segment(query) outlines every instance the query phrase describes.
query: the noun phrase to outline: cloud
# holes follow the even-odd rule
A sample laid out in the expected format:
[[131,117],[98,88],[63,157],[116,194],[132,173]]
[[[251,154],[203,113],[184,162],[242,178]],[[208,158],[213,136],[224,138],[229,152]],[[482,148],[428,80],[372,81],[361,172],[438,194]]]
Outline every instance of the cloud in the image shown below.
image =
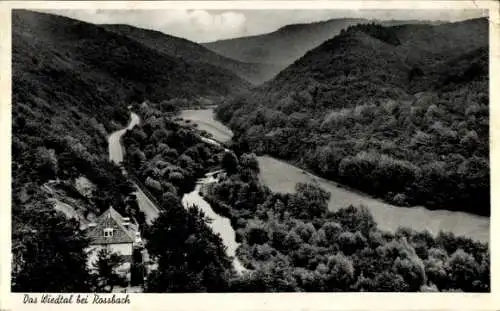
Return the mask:
[[189,30],[200,33],[200,39],[204,41],[209,41],[232,36],[237,35],[244,31],[246,22],[246,18],[243,13],[225,12],[218,14],[212,14],[203,10],[196,10],[191,12],[189,16],[190,21],[189,25],[196,29]]
[[246,23],[246,19],[245,14],[228,11],[224,12],[216,13],[204,10],[106,10],[99,9],[95,10],[44,10],[44,12],[61,15],[97,24],[109,24],[113,23],[128,24],[144,28],[158,30],[171,35],[187,38],[193,41],[209,41],[236,36],[245,31]]

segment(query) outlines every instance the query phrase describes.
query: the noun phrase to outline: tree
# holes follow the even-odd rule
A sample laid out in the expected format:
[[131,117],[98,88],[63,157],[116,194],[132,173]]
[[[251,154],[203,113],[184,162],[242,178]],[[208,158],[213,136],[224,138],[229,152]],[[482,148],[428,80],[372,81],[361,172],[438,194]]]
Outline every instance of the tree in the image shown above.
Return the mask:
[[158,193],[160,193],[162,192],[162,188],[161,183],[154,179],[150,177],[148,177],[145,182],[145,185],[149,187],[152,190]]
[[98,250],[97,261],[92,264],[92,265],[96,272],[94,276],[95,278],[95,291],[100,292],[112,292],[114,286],[126,286],[127,282],[126,277],[120,274],[117,270],[125,261],[121,255],[112,252],[106,248]]
[[234,153],[230,151],[226,151],[223,156],[221,164],[223,169],[229,174],[233,174],[237,172],[237,169],[239,164],[238,159]]
[[347,257],[341,254],[337,254],[329,257],[328,260],[327,266],[329,270],[329,275],[327,280],[327,284],[329,291],[347,291],[354,280],[354,267],[351,260]]
[[194,206],[186,210],[181,205],[167,206],[155,221],[145,236],[147,242],[146,246],[150,254],[158,263],[158,269],[149,279],[147,286],[147,291],[152,292],[219,292],[227,290],[229,280],[233,272],[231,259],[227,256],[222,240],[219,235],[214,234],[207,224],[207,219],[201,210]]
[[340,247],[341,250],[347,255],[351,255],[357,251],[363,249],[366,245],[366,239],[358,230],[355,234],[351,232],[347,231],[342,233],[338,236],[338,243]]
[[58,163],[57,158],[53,149],[48,149],[44,147],[38,147],[35,152],[33,156],[33,164],[35,169],[39,175],[42,181],[53,179],[57,176],[58,168]]
[[12,280],[12,291],[17,292],[86,292],[90,290],[90,275],[86,265],[87,261],[85,250],[88,245],[88,241],[79,227],[79,223],[73,219],[68,220],[63,215],[56,211],[42,197],[34,197],[32,202],[26,203],[21,210],[13,210],[13,246],[14,260],[17,264]]
[[339,223],[331,221],[328,221],[323,224],[322,229],[323,230],[326,241],[331,244],[336,243],[338,235],[342,232],[342,227]]
[[475,280],[479,280],[479,267],[478,263],[474,260],[473,256],[465,252],[461,249],[457,249],[451,256],[447,261],[445,265],[445,268],[449,277],[449,288],[456,289],[461,289],[464,291],[473,291],[474,289],[473,285]]
[[345,230],[353,232],[360,231],[364,236],[368,236],[371,230],[376,228],[376,224],[370,212],[366,207],[362,206],[358,207],[350,206],[349,207],[340,209],[334,213],[333,213],[332,217],[336,222],[340,223],[341,227]]
[[374,278],[372,287],[369,289],[370,291],[385,292],[404,292],[409,290],[409,288],[402,276],[389,271],[383,271]]
[[301,221],[299,221],[293,229],[300,237],[302,241],[308,243],[313,235],[316,231],[312,223],[305,223]]
[[424,267],[421,259],[416,256],[405,258],[403,259],[399,257],[395,260],[393,266],[393,270],[398,274],[402,276],[405,282],[408,286],[408,290],[413,291],[418,291],[422,285],[426,283],[427,279]]
[[302,268],[296,268],[293,273],[298,285],[303,291],[310,292],[318,292],[325,291],[324,282],[324,276],[317,272]]
[[307,243],[305,243],[300,246],[298,250],[290,252],[289,255],[295,267],[304,267],[310,269],[315,268],[318,262],[317,253],[317,249],[313,246]]
[[258,161],[255,154],[254,153],[248,154],[244,153],[240,158],[240,163],[242,167],[247,168],[257,173],[259,172],[259,166]]
[[255,292],[293,292],[298,290],[296,278],[294,278],[292,269],[286,259],[282,257],[275,257],[272,261],[268,262],[261,268],[251,274],[251,278],[247,282],[251,284],[250,291]]
[[448,287],[448,277],[447,272],[445,269],[445,264],[448,258],[447,252],[439,248],[431,248],[428,252],[428,258],[424,262],[426,274],[428,278],[429,282],[433,283],[440,289],[444,289]]
[[295,204],[292,208],[293,212],[300,218],[305,219],[311,219],[322,216],[326,213],[328,206],[328,201],[331,193],[327,192],[317,185],[309,183],[297,183],[295,188],[296,192],[295,197],[294,195]]
[[284,242],[284,246],[286,251],[289,251],[298,249],[303,242],[300,237],[295,231],[290,231],[286,236]]
[[251,222],[247,230],[247,238],[246,238],[249,245],[258,244],[262,244],[266,243],[270,239],[269,234],[265,226],[260,222]]

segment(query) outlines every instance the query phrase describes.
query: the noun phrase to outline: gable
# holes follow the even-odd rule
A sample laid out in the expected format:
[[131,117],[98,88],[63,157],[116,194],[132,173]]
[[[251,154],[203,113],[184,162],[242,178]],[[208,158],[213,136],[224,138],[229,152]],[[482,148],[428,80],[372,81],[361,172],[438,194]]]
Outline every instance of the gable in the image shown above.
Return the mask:
[[[136,239],[135,235],[137,230],[137,226],[131,222],[127,228],[124,224],[125,221],[123,217],[111,207],[95,220],[95,226],[88,228],[86,233],[90,240],[90,245],[101,244],[101,245],[110,244],[134,243]],[[113,233],[109,236],[105,236],[105,231]]]

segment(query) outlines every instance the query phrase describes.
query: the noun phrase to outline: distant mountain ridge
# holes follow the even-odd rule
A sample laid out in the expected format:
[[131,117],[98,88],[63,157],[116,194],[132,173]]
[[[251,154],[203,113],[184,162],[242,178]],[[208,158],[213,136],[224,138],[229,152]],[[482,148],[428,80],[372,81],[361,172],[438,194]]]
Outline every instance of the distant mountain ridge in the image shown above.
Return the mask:
[[267,34],[203,43],[202,45],[220,54],[237,60],[251,62],[278,64],[284,67],[299,58],[302,54],[335,35],[348,26],[367,21],[363,19],[335,19],[329,21],[306,24],[297,24],[285,26],[273,32]]
[[159,31],[144,29],[122,24],[104,24],[100,26],[108,30],[130,38],[160,53],[179,58],[191,63],[204,63],[223,68],[254,84],[259,84],[271,78],[276,70],[275,65],[244,62],[239,61],[222,56],[198,44],[182,38],[166,34]]
[[[277,73],[301,57],[308,51],[339,34],[341,30],[356,24],[376,22],[388,26],[406,24],[415,24],[426,23],[425,21],[411,20],[406,21],[390,20],[381,21],[358,18],[342,18],[338,19],[332,19],[325,21],[297,24],[286,25],[271,33],[204,43],[202,45],[221,55],[240,61],[261,63],[266,64],[276,64],[279,69],[274,72]],[[431,24],[440,24],[437,21]]]
[[[408,76],[412,70],[432,71],[432,68],[442,63],[487,46],[488,42],[487,20],[483,18],[469,20],[461,22],[438,25],[400,25],[388,27],[381,26],[376,28],[378,24],[362,24],[354,25],[342,30],[340,34],[332,39],[326,41],[307,53],[281,72],[274,79],[258,88],[265,91],[276,90],[283,94],[297,91],[297,86],[294,82],[306,85],[313,79],[320,83],[337,84],[336,79],[363,73],[365,79],[359,79],[360,83],[366,82],[387,84],[391,83],[393,87],[400,87],[403,92],[408,92]],[[391,35],[398,40],[397,44],[386,41],[367,29],[375,29]],[[353,96],[346,93],[345,96]],[[377,75],[381,75],[377,80]],[[373,75],[374,70],[377,74]]]

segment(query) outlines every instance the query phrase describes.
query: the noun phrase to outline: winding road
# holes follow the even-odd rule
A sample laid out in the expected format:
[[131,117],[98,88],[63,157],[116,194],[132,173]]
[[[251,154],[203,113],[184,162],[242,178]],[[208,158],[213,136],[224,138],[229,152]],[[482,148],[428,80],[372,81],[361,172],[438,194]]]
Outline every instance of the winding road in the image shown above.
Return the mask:
[[120,166],[123,161],[123,148],[120,141],[122,136],[126,133],[127,130],[130,130],[140,123],[140,119],[138,115],[132,112],[131,113],[131,119],[127,127],[116,131],[111,134],[108,139],[109,153],[109,157],[111,161]]
[[[130,130],[134,127],[140,123],[140,119],[138,115],[132,112],[131,113],[131,119],[128,126],[125,128],[114,132],[108,137],[109,155],[110,161],[111,161],[120,166],[123,161],[124,149],[121,143],[121,137],[125,134],[127,130]],[[153,221],[159,215],[160,211],[158,207],[154,204],[140,188],[136,183],[132,183],[136,189],[134,193],[136,196],[138,204],[140,209],[145,215],[146,224],[150,225]],[[125,175],[126,173],[125,169],[122,168]]]

